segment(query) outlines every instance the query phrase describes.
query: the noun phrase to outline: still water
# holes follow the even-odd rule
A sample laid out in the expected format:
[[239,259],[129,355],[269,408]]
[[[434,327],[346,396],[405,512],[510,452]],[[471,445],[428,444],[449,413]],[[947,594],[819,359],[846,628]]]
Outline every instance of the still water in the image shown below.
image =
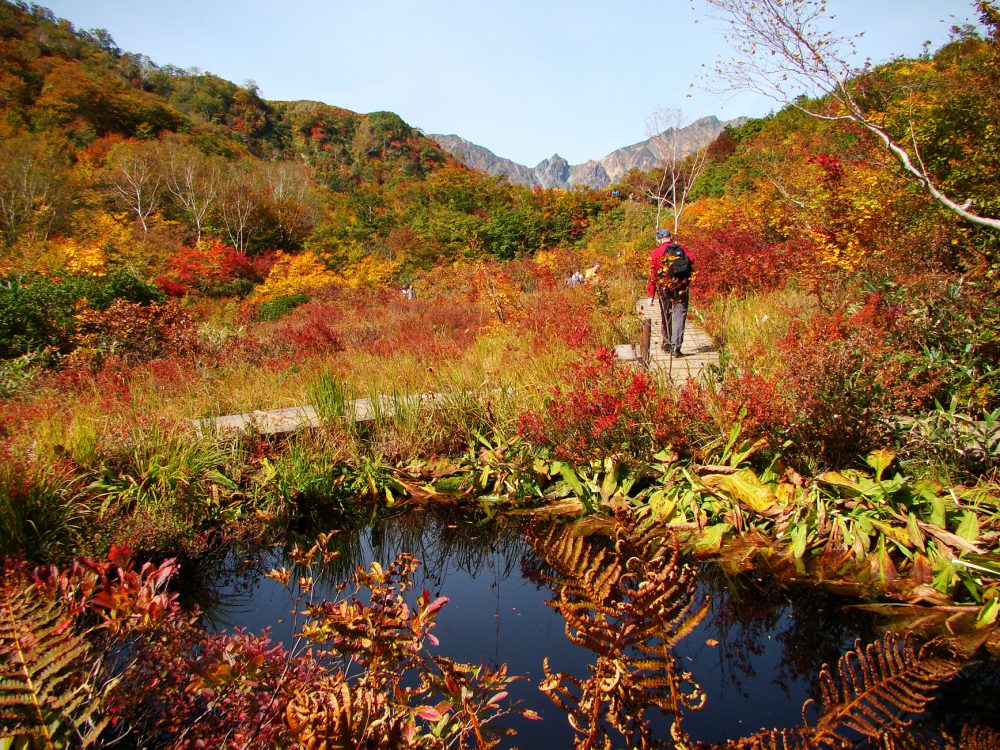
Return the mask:
[[[543,716],[543,721],[529,721],[513,714],[501,720],[518,731],[504,746],[548,749],[572,747],[573,734],[563,713],[537,688],[545,656],[554,670],[585,678],[595,655],[567,641],[562,616],[546,603],[554,595],[539,571],[544,567],[519,527],[495,522],[482,526],[460,515],[411,513],[338,535],[341,556],[324,573],[319,595],[333,598],[332,587],[355,567],[376,560],[385,565],[402,552],[412,552],[422,563],[415,576],[414,597],[423,587],[450,600],[438,617],[435,634],[441,641],[435,652],[459,661],[508,665],[510,674],[526,677],[511,684],[510,696]],[[844,606],[844,600],[813,593],[792,595],[763,578],[726,576],[716,566],[702,566],[698,580],[699,593],[709,597],[710,612],[676,648],[679,669],[690,672],[708,697],[703,709],[685,714],[683,725],[693,740],[716,742],[748,735],[762,728],[792,727],[800,723],[802,703],[814,693],[816,676],[824,662],[834,663],[859,638],[866,641],[875,636],[871,618]],[[289,613],[295,608],[287,590],[262,574],[275,567],[290,566],[282,549],[271,549],[246,560],[233,561],[211,579],[207,616],[217,628],[245,627],[254,632],[269,627],[273,639],[289,644],[295,629]]]

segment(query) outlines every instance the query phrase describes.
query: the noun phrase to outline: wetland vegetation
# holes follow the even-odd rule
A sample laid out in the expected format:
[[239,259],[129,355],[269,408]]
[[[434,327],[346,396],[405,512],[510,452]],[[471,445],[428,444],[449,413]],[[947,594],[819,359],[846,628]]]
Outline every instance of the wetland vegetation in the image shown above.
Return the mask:
[[[278,103],[213,76],[156,66],[38,8],[0,2],[2,250],[0,269],[0,551],[4,556],[0,634],[0,740],[16,747],[104,746],[147,747],[534,747],[557,735],[567,747],[997,747],[1000,728],[987,700],[997,695],[1000,388],[1000,236],[943,209],[884,159],[879,141],[853,125],[810,118],[794,107],[725,131],[708,149],[678,232],[697,260],[691,311],[719,346],[720,363],[685,384],[614,358],[612,345],[639,339],[635,302],[644,291],[655,209],[646,198],[663,174],[628,172],[612,192],[532,190],[468,171],[392,113],[357,114],[315,103]],[[872,69],[849,83],[897,137],[913,137],[938,185],[998,214],[1000,13],[980,2],[981,27],[960,29],[942,50]],[[480,608],[509,596],[500,579],[529,590],[524,603],[560,640],[530,665],[538,631],[519,631],[524,653],[501,658],[498,642],[462,642]],[[219,415],[312,404],[320,424],[291,435],[197,433],[193,423]],[[369,421],[344,417],[349,400],[391,396]],[[599,261],[601,274],[589,284],[565,285],[564,278]],[[239,590],[256,592],[236,617],[226,611]]]

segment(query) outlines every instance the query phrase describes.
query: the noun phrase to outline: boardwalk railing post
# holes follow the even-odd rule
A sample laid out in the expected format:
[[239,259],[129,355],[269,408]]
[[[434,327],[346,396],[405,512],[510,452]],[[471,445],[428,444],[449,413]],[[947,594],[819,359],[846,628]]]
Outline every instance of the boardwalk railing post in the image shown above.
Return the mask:
[[650,360],[651,328],[651,320],[645,316],[642,322],[642,330],[640,346],[640,355],[643,362],[648,364]]

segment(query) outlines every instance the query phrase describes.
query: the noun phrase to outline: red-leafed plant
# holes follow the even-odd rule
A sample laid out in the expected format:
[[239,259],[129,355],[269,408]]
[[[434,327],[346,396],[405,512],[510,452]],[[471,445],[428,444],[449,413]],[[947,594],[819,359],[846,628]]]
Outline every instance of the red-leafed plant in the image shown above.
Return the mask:
[[900,336],[899,310],[887,304],[880,295],[873,295],[858,312],[818,312],[806,321],[793,324],[779,345],[784,361],[784,382],[795,408],[790,434],[804,455],[820,455],[833,464],[846,462],[883,444],[891,432],[893,415],[905,413],[926,402],[935,385],[929,378],[911,377],[905,342]]
[[720,295],[768,291],[780,287],[796,274],[811,255],[810,247],[800,240],[770,241],[761,230],[736,222],[690,239],[688,245],[695,260],[695,275],[692,282],[692,293],[697,299],[708,300]]
[[557,459],[581,463],[625,452],[641,455],[655,452],[669,444],[678,450],[690,445],[690,429],[701,417],[695,414],[701,406],[690,399],[675,399],[661,391],[647,373],[637,370],[627,371],[617,367],[614,351],[602,350],[595,359],[578,365],[568,374],[567,385],[557,387],[547,399],[543,409],[522,414],[519,421],[520,432],[530,442],[550,448]]
[[117,299],[105,310],[81,309],[77,316],[77,347],[73,356],[78,360],[99,364],[112,356],[125,364],[137,364],[160,356],[193,354],[198,348],[197,335],[190,315],[173,302],[142,304]]
[[[271,642],[267,633],[209,632],[198,623],[197,612],[187,614],[167,587],[179,569],[174,560],[138,566],[128,548],[113,547],[107,560],[83,559],[64,569],[49,567],[29,573],[19,565],[0,580],[7,607],[0,628],[0,656],[16,641],[20,644],[17,678],[0,686],[0,702],[8,690],[17,691],[22,704],[27,693],[37,695],[39,711],[18,711],[16,724],[3,726],[17,737],[62,736],[91,744],[98,740],[143,747],[195,748],[212,747],[395,747],[406,748],[491,747],[496,743],[491,723],[508,712],[506,670],[461,664],[429,653],[427,645],[438,645],[431,631],[448,598],[422,593],[411,606],[405,598],[418,562],[405,554],[383,569],[377,562],[335,587],[334,601],[313,602],[315,569],[335,557],[324,536],[311,548],[291,552],[299,576],[280,568],[269,576],[296,591],[294,608],[309,616],[290,648]],[[59,692],[73,691],[58,702],[62,712],[45,712],[43,704]],[[57,672],[44,649],[61,648]]]
[[201,242],[192,247],[182,247],[170,257],[170,274],[157,280],[158,285],[168,294],[179,289],[187,291],[196,290],[211,294],[228,294],[249,291],[253,284],[263,281],[275,259],[275,252],[268,252],[252,257],[231,247],[219,240]]

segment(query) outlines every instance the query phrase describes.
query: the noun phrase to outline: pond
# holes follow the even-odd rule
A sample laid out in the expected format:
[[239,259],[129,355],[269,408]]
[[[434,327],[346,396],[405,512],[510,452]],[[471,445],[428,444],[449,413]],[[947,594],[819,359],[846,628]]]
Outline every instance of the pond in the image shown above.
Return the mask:
[[[518,732],[502,746],[524,748],[570,748],[574,737],[565,714],[538,689],[544,658],[549,658],[551,669],[585,679],[596,655],[568,641],[563,616],[548,603],[554,592],[543,571],[550,570],[518,523],[480,523],[460,514],[412,512],[359,529],[341,532],[335,537],[341,554],[325,572],[318,586],[320,597],[333,598],[334,585],[345,578],[354,566],[377,560],[385,566],[401,552],[411,552],[422,562],[415,575],[414,595],[424,588],[450,599],[438,617],[436,653],[464,662],[508,665],[510,673],[524,677],[510,685],[511,697],[540,714],[542,721],[531,721],[513,713],[501,721]],[[727,576],[718,566],[707,564],[696,567],[694,598],[707,598],[707,615],[672,650],[680,671],[688,672],[707,697],[701,710],[683,712],[683,728],[693,740],[713,743],[746,736],[762,728],[790,728],[801,723],[803,701],[816,695],[818,674],[824,662],[832,664],[859,639],[866,642],[878,637],[873,616],[845,606],[846,600],[810,590],[791,593],[764,576]],[[267,549],[245,560],[233,560],[209,578],[210,603],[205,606],[207,620],[216,628],[270,629],[273,640],[290,644],[295,626],[290,615],[295,606],[287,589],[262,574],[273,568],[290,565],[282,549]],[[668,721],[662,718],[662,739],[667,739]]]

